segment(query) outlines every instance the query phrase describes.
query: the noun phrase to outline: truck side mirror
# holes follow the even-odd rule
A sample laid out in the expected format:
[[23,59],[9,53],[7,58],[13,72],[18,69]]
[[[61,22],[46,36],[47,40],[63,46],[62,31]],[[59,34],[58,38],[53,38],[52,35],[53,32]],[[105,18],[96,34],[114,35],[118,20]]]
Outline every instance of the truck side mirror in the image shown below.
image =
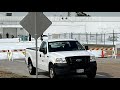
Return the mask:
[[45,48],[42,48],[38,51],[45,53],[43,54],[47,54],[47,50]]
[[40,40],[43,41],[43,36],[41,34]]
[[88,50],[89,50],[87,45],[86,47],[85,45],[85,49]]

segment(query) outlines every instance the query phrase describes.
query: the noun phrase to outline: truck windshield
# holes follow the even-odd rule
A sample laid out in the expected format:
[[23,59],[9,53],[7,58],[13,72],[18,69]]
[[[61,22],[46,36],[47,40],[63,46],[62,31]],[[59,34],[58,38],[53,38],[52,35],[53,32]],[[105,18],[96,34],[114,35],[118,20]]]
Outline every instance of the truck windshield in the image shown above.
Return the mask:
[[48,44],[48,48],[49,52],[53,52],[62,51],[70,51],[81,50],[85,50],[81,44],[77,41],[56,41],[52,42],[49,42]]

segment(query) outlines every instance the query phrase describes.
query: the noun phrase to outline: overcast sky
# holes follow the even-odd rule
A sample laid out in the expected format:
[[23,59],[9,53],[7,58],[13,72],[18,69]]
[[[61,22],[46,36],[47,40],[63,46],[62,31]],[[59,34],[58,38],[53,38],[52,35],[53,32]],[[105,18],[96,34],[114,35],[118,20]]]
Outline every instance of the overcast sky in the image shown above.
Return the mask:
[[[93,16],[108,16],[119,17],[120,16],[120,12],[85,12],[85,13],[90,15]],[[45,15],[50,16],[67,16],[69,14],[66,12],[44,12]],[[27,13],[28,12],[12,12],[14,16],[25,16]],[[71,12],[71,16],[74,16],[76,14],[73,12]],[[7,12],[0,12],[1,15],[3,15]]]

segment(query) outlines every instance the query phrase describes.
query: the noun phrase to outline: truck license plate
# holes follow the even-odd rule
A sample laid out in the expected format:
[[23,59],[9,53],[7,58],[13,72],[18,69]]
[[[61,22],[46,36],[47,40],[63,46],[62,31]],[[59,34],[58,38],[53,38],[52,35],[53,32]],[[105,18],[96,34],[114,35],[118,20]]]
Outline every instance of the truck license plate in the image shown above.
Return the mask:
[[79,73],[84,73],[84,69],[77,69],[76,72]]

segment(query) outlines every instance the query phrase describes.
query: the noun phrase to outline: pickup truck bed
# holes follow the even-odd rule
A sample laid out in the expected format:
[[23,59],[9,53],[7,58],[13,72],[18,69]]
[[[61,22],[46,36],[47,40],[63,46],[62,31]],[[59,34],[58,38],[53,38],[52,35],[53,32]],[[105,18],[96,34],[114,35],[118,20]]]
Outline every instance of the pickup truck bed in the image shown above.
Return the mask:
[[[25,48],[27,49],[36,51],[36,47],[31,47],[33,48]],[[39,50],[39,47],[38,48]]]

